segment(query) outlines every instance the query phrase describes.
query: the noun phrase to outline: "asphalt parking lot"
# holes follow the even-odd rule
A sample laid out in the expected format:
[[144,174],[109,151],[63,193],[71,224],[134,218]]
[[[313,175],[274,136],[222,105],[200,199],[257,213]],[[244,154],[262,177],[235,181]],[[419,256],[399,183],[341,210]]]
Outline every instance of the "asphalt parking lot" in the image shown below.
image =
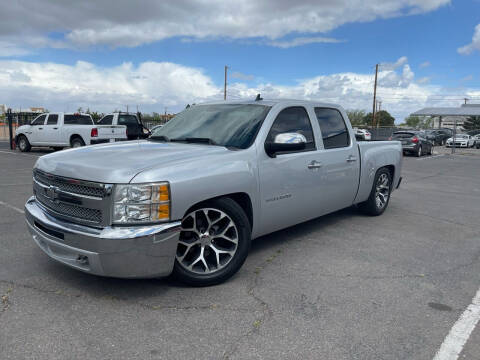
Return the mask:
[[[261,238],[254,242],[251,253],[241,271],[224,285],[207,288],[190,288],[169,280],[120,280],[91,276],[54,263],[35,246],[24,223],[22,208],[31,191],[31,169],[37,158],[48,150],[23,154],[10,152],[3,142],[0,150],[0,359],[138,358],[146,359],[433,359],[453,326],[472,301],[480,286],[480,156],[450,155],[440,154],[430,157],[404,159],[402,188],[393,193],[389,208],[381,217],[367,217],[350,208]],[[480,359],[480,325],[476,326],[460,355],[461,359]]]

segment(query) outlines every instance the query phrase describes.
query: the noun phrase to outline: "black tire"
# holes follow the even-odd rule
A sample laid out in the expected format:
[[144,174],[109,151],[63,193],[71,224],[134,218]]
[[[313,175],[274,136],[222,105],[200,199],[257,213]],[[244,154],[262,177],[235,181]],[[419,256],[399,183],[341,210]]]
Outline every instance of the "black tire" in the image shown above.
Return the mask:
[[423,150],[421,145],[420,145],[415,154],[416,157],[421,157],[423,154]]
[[[237,230],[237,241],[235,253],[224,267],[207,274],[204,274],[188,270],[179,260],[190,250],[182,250],[183,245],[179,244],[172,274],[173,277],[182,282],[194,286],[209,286],[218,284],[224,282],[236,273],[242,266],[250,250],[251,238],[251,225],[243,209],[233,200],[229,198],[217,198],[200,204],[189,210],[182,221],[182,226],[184,226],[188,216],[196,211],[201,211],[204,209],[217,210],[226,214],[234,224]],[[188,233],[192,234],[192,231],[183,230],[180,235],[181,239],[183,234]],[[200,225],[195,222],[194,225],[197,229]],[[212,235],[212,245],[216,238]]]
[[[377,171],[374,180],[371,192],[368,199],[364,202],[359,204],[358,207],[360,211],[368,215],[375,216],[379,216],[385,211],[388,206],[390,198],[392,186],[392,175],[387,168],[382,168]],[[388,196],[384,205],[382,206],[378,206],[377,201],[377,187],[379,180],[382,175],[386,175],[388,179]]]
[[18,147],[21,152],[28,152],[31,150],[31,146],[28,140],[25,135],[20,135],[17,139],[17,141]]
[[63,147],[53,147],[54,152],[55,151],[59,151],[63,150]]
[[75,137],[73,137],[71,141],[71,147],[74,148],[85,146],[85,144],[82,138],[77,136]]

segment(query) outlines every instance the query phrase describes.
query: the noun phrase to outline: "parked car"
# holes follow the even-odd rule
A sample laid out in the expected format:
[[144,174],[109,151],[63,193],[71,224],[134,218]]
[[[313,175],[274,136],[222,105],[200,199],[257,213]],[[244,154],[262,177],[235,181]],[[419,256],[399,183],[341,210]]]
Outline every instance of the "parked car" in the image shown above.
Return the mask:
[[446,145],[448,147],[453,147],[453,146],[461,148],[462,147],[468,148],[476,146],[475,145],[475,141],[472,136],[471,136],[467,134],[456,134],[455,138],[452,138],[454,137],[448,139]]
[[381,215],[388,206],[391,192],[401,183],[402,149],[398,141],[357,142],[346,113],[341,106],[312,102],[287,100],[269,101],[260,99],[246,102],[222,102],[193,106],[181,112],[146,140],[100,145],[93,148],[48,154],[39,158],[34,167],[33,196],[25,204],[25,217],[34,241],[48,256],[68,266],[91,274],[127,278],[168,276],[172,273],[183,282],[195,285],[210,285],[222,282],[238,271],[247,257],[251,239],[357,204],[360,209],[370,215]]
[[451,137],[452,135],[447,131],[443,129],[427,129],[429,130],[424,130],[425,136],[426,134],[426,139],[430,141],[435,145],[445,145],[447,139]]
[[143,125],[139,114],[135,114],[124,112],[117,112],[113,113],[107,114],[98,121],[98,124],[103,125],[123,125],[127,127],[127,136],[128,140],[143,139],[147,138],[150,134],[150,131],[146,128]]
[[89,145],[104,143],[122,139],[126,139],[126,126],[106,126],[96,125],[89,114],[75,113],[67,113],[59,112],[57,113],[47,113],[39,115],[28,125],[23,125],[17,129],[15,137],[15,142],[21,152],[29,152],[32,146],[41,147],[52,147],[57,150],[70,146],[74,148]]
[[355,132],[356,139],[362,141],[360,140],[370,141],[371,139],[371,134],[368,130],[355,128],[354,130]]
[[473,138],[475,142],[475,147],[478,149],[480,149],[480,134],[473,136]]
[[431,155],[433,148],[433,143],[426,139],[425,133],[421,131],[398,131],[394,132],[391,139],[394,140],[400,141],[402,145],[403,152],[412,154],[419,157],[425,154]]

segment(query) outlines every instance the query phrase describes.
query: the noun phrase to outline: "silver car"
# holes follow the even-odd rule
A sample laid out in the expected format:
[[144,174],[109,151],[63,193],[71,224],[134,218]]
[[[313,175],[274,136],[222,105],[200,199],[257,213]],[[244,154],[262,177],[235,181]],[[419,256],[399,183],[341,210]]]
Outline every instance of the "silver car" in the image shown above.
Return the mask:
[[141,278],[173,275],[186,283],[203,286],[223,282],[238,271],[246,259],[252,239],[356,204],[363,211],[371,215],[381,215],[388,206],[391,192],[401,184],[402,147],[399,141],[357,142],[344,108],[334,104],[289,100],[263,100],[258,97],[256,101],[211,103],[190,107],[153,133],[149,139],[74,149],[42,156],[34,167],[33,195],[25,205],[26,220],[34,241],[50,257],[66,265],[91,274],[127,278]]

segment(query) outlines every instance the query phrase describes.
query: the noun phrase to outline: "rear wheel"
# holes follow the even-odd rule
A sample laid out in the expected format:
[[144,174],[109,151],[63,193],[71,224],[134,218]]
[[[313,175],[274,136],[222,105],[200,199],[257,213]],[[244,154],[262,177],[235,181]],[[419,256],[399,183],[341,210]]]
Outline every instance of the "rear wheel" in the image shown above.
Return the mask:
[[418,157],[421,157],[423,155],[422,146],[419,146],[415,155]]
[[218,284],[226,280],[236,273],[243,264],[249,252],[251,231],[249,221],[242,208],[234,200],[227,198],[219,198],[201,204],[189,212],[182,220],[182,227],[173,272],[173,276],[181,281],[194,286],[206,286]]
[[71,141],[71,146],[72,148],[76,148],[80,147],[85,146],[85,144],[83,140],[79,137],[74,137]]
[[20,135],[17,140],[18,146],[21,152],[28,152],[31,150],[31,146],[27,138],[23,135]]
[[364,202],[359,205],[360,210],[368,215],[377,216],[382,214],[388,206],[391,192],[392,180],[392,176],[389,170],[385,168],[382,168],[377,171],[369,198]]

